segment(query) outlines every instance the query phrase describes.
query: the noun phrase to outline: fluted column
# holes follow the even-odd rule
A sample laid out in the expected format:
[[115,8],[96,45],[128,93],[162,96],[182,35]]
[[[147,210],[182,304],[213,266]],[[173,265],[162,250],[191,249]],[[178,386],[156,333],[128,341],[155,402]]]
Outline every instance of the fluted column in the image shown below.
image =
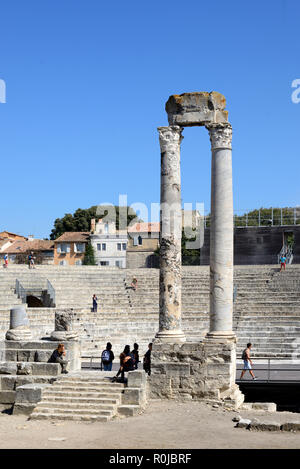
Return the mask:
[[185,337],[181,329],[181,241],[182,229],[181,196],[180,155],[180,145],[182,128],[178,126],[158,127],[161,152],[161,196],[160,219],[161,230],[160,247],[160,279],[159,302],[159,329],[155,339],[172,343],[185,341]]
[[211,215],[210,238],[210,330],[207,336],[209,338],[234,338],[235,335],[232,330],[233,304],[233,205],[232,182],[232,149],[231,145],[232,137],[232,126],[228,123],[222,124],[211,124],[206,126],[210,135],[212,154],[211,177]]

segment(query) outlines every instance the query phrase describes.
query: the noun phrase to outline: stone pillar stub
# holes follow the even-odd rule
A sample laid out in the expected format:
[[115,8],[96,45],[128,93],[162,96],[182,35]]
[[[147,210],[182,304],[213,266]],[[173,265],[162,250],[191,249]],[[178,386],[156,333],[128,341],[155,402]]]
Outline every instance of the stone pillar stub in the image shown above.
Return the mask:
[[32,336],[29,326],[29,321],[28,319],[25,305],[20,305],[13,307],[10,311],[10,329],[6,333],[6,337],[5,335],[6,340],[23,341],[30,340]]
[[180,153],[180,145],[182,138],[182,129],[180,126],[158,127],[161,153],[161,199],[160,218],[161,228],[160,251],[160,258],[159,307],[160,311],[159,318],[159,330],[155,338],[156,341],[172,342],[182,342],[186,340],[181,328],[181,243],[182,229],[181,196]]
[[55,330],[51,333],[50,340],[57,341],[78,341],[78,332],[73,330],[74,313],[72,309],[68,310],[63,310],[59,312],[55,312]]
[[211,180],[211,216],[210,239],[210,330],[206,337],[210,338],[221,339],[234,339],[235,335],[232,330],[233,302],[233,205],[232,182],[232,152],[231,148],[232,134],[232,129],[230,123],[217,124],[213,123],[206,126],[210,135],[212,153]]

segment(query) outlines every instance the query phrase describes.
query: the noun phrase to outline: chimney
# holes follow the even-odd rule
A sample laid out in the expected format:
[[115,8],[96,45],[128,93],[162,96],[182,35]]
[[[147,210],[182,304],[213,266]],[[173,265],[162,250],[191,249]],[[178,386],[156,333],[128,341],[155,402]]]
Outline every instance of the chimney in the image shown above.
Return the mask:
[[91,232],[94,233],[96,228],[96,221],[94,217],[92,220],[91,218]]

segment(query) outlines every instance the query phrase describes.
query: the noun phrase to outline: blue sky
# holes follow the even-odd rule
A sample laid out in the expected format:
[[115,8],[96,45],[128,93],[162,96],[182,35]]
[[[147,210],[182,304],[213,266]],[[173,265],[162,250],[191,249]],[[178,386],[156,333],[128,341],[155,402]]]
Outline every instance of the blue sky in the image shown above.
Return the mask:
[[[164,107],[169,95],[192,91],[218,91],[226,96],[229,119],[233,127],[234,206],[236,211],[261,207],[299,205],[300,193],[299,179],[300,161],[300,105],[292,102],[292,81],[300,77],[299,4],[298,0],[204,2],[199,0],[129,1],[106,2],[99,0],[7,0],[1,3],[0,44],[0,79],[5,80],[7,89],[6,104],[0,104],[1,197],[0,202],[1,228],[27,235],[32,233],[37,237],[49,236],[54,220],[77,209],[105,202],[118,203],[119,194],[127,194],[129,204],[159,202],[160,159],[157,126],[168,125]],[[184,129],[182,148],[182,202],[203,202],[208,210],[210,202],[210,145],[206,130],[202,128]]]

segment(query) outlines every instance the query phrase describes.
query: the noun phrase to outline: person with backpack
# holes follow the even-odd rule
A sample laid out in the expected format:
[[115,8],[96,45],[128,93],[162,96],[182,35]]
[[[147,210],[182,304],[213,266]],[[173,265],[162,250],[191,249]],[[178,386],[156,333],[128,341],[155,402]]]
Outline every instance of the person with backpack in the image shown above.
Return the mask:
[[112,345],[109,341],[106,346],[106,347],[105,351],[104,349],[101,355],[101,370],[104,369],[104,371],[111,371],[112,369],[112,363],[114,359],[114,354],[112,350]]
[[132,371],[134,370],[134,361],[130,353],[130,346],[126,345],[123,352],[120,355],[120,367],[117,374],[112,380],[112,382],[118,381],[117,380],[119,375],[121,374],[121,382],[125,383],[125,372]]
[[152,343],[149,343],[148,346],[148,351],[145,353],[143,361],[143,368],[146,373],[150,376],[151,374],[151,359]]
[[134,361],[134,369],[138,369],[139,357],[139,351],[138,353],[139,345],[136,343],[134,343],[134,347],[132,351],[131,350],[131,355]]
[[240,379],[242,379],[247,370],[248,370],[253,380],[254,380],[258,379],[254,376],[252,369],[253,364],[251,359],[250,356],[250,352],[252,345],[251,343],[248,343],[247,346],[246,350],[245,348],[242,354],[242,359],[244,362],[244,368],[242,371]]

